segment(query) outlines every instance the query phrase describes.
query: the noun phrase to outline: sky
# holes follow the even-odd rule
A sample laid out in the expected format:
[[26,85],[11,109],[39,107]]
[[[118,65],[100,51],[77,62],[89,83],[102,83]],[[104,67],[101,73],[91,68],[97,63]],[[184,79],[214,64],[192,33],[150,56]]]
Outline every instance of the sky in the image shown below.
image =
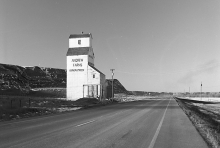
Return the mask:
[[208,92],[220,92],[220,0],[111,0],[0,0],[0,63],[24,66],[39,66],[66,69],[66,55],[68,48],[68,39],[70,34],[92,33],[93,39],[93,50],[95,54],[95,67],[104,73],[107,79],[111,79],[111,73],[110,69],[115,69],[114,74],[114,78],[118,79],[124,86],[127,90],[140,91],[175,92],[199,92],[202,84],[202,90]]

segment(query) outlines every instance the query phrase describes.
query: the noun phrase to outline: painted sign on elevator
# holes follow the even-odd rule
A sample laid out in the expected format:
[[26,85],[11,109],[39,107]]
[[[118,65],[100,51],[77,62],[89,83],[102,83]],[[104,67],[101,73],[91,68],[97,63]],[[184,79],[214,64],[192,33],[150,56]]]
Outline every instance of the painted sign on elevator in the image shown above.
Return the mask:
[[83,63],[83,59],[72,59],[73,65],[73,67],[82,67]]
[[85,55],[83,55],[81,56],[73,57],[69,58],[67,64],[68,64],[67,66],[69,70],[69,72],[81,72],[85,71],[86,67],[87,60]]

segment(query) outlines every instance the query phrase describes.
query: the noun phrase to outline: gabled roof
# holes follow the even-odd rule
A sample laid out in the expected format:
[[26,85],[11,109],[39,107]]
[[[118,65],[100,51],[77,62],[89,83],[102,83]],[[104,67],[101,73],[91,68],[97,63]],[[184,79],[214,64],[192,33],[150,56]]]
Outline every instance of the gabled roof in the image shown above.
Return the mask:
[[92,37],[92,34],[88,33],[90,34],[74,34],[70,35],[69,39],[70,38],[81,38]]
[[106,75],[104,74],[96,68],[94,66],[88,65],[96,71],[103,75]]
[[66,56],[77,55],[89,55],[89,49],[92,47],[81,47],[77,48],[69,48],[67,52]]

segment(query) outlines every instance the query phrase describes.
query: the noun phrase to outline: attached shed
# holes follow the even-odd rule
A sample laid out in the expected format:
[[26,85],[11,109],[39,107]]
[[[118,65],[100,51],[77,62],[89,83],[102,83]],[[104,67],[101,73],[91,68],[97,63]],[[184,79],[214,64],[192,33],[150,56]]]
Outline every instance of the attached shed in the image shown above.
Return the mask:
[[83,87],[83,97],[96,98],[105,98],[107,93],[106,92],[106,86],[105,75],[100,71],[96,68],[94,66],[88,65],[88,84],[84,84]]

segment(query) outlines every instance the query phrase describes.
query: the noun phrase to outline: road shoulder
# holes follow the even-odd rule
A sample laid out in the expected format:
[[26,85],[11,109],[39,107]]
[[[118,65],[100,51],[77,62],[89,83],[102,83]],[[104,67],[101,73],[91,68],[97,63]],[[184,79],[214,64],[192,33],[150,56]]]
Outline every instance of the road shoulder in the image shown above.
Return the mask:
[[187,147],[188,148],[206,148],[208,147],[206,143],[195,128],[191,122],[182,110],[174,99],[172,99],[170,103],[167,111],[159,134],[155,145],[154,148],[158,147],[171,148],[177,148],[175,147],[183,148]]

